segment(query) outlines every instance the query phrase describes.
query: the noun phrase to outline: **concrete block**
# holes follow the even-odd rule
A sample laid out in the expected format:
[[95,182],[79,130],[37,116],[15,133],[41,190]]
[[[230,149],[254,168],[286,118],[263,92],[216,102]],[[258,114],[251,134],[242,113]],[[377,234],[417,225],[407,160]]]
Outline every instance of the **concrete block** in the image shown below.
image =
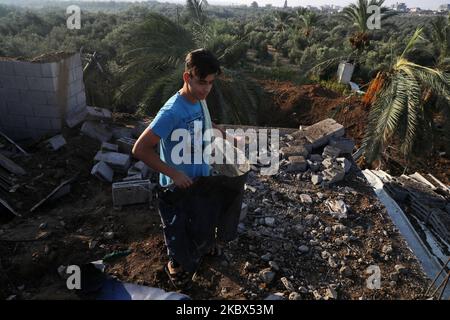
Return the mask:
[[21,90],[17,89],[2,89],[2,100],[9,102],[20,103],[22,103],[22,97],[23,93]]
[[11,77],[11,81],[14,81],[8,86],[11,88],[17,89],[26,90],[30,89],[30,87],[26,77],[16,76],[15,77]]
[[[0,100],[0,114],[3,116],[9,114],[9,112],[6,101],[2,100]],[[1,116],[0,118],[1,120]]]
[[38,117],[39,117],[60,118],[61,116],[58,106],[54,105],[33,105],[33,114]]
[[85,120],[87,113],[87,112],[86,108],[84,108],[80,110],[71,111],[73,112],[68,112],[65,119],[67,124],[70,128],[72,128],[76,126]]
[[341,181],[345,178],[345,172],[343,168],[339,166],[334,166],[330,168],[323,171],[324,180],[328,181],[328,183],[335,183]]
[[46,103],[44,104],[53,105],[58,105],[58,98],[56,93],[54,92],[45,92],[46,98]]
[[141,180],[143,179],[142,174],[138,173],[137,174],[129,175],[123,179],[121,180],[124,181],[130,181]]
[[14,62],[12,61],[0,61],[0,75],[12,76],[15,75],[14,70]]
[[57,135],[48,140],[47,141],[47,145],[51,150],[55,151],[59,149],[65,145],[66,143],[66,142],[65,138],[61,135]]
[[309,167],[312,172],[315,172],[319,170],[320,168],[320,164],[321,164],[320,162],[316,162],[309,160],[307,160],[308,167]]
[[322,176],[317,174],[313,174],[311,177],[311,182],[315,185],[317,185],[321,183],[323,179],[322,180]]
[[34,114],[32,106],[28,104],[27,104],[8,101],[6,102],[8,113],[8,114],[13,115],[30,116],[34,116]]
[[309,153],[307,149],[302,145],[297,146],[285,147],[284,147],[280,149],[280,151],[281,155],[285,158],[288,158],[292,156],[301,156],[306,158],[307,157]]
[[25,90],[21,90],[20,92],[21,96],[21,101],[24,103],[29,104],[46,105],[47,103],[47,96],[46,92],[42,91]]
[[336,158],[341,154],[341,150],[338,148],[329,145],[324,148],[322,155],[323,158]]
[[128,154],[130,154],[132,153],[132,149],[136,141],[136,139],[126,138],[124,137],[117,140],[116,139],[116,143],[120,146],[119,147],[120,152]]
[[304,129],[305,131],[305,136],[308,141],[313,144],[314,149],[328,144],[329,140],[332,138],[342,137],[345,133],[344,127],[333,119],[329,118],[321,121]]
[[59,75],[59,67],[58,63],[54,62],[52,63],[41,63],[40,65],[42,77],[49,78],[58,77]]
[[85,121],[82,126],[81,128],[81,132],[86,135],[101,142],[106,142],[110,140],[112,136],[112,132],[103,124],[98,123],[91,121]]
[[15,76],[11,76],[3,75],[0,74],[0,82],[1,88],[8,89],[16,89],[15,86]]
[[62,123],[62,119],[61,118],[57,119],[59,118],[50,118],[50,120],[52,127],[53,130],[59,131],[61,130],[63,125]]
[[2,115],[2,117],[4,121],[9,127],[28,128],[28,124],[24,115],[13,115],[9,114],[7,115]]
[[94,159],[96,161],[102,161],[106,163],[114,170],[119,172],[126,173],[129,168],[131,164],[131,158],[129,155],[115,152],[104,152],[98,151]]
[[289,160],[289,164],[287,170],[288,172],[305,171],[306,171],[307,167],[307,163],[304,157],[302,156],[291,156],[287,159]]
[[106,152],[110,151],[114,152],[118,152],[118,145],[105,142],[103,142],[101,146],[101,151]]
[[322,165],[326,168],[331,168],[335,162],[334,162],[332,158],[326,158],[322,161]]
[[26,79],[28,86],[29,89],[34,90],[51,92],[55,92],[56,91],[58,86],[57,82],[57,78],[29,77],[26,78]]
[[76,100],[78,105],[86,105],[86,97],[85,92],[83,87],[83,90],[79,92],[76,96]]
[[355,146],[355,142],[353,139],[341,137],[342,138],[336,138],[338,139],[333,138],[330,140],[329,145],[337,148],[341,150],[341,154],[352,154],[353,150]]
[[112,191],[113,203],[114,207],[120,207],[126,205],[149,203],[152,198],[152,191],[153,187],[149,180],[144,180],[142,181],[138,181],[120,182],[114,183],[112,187]]
[[119,127],[114,127],[113,129],[112,127],[113,137],[115,140],[119,139],[123,137],[132,139],[132,130],[131,128]]
[[345,173],[348,173],[350,171],[351,167],[351,162],[347,159],[343,157],[341,158],[337,158],[336,160],[339,165],[344,169]]
[[52,124],[49,118],[35,117],[26,117],[26,122],[28,127],[32,129],[49,130],[53,130]]
[[100,161],[95,165],[94,166],[91,171],[91,174],[95,176],[101,180],[107,182],[112,183],[113,179],[114,173],[113,169],[104,162]]
[[110,110],[103,108],[99,108],[95,107],[87,106],[87,112],[86,120],[96,120],[111,121],[112,119],[112,114]]
[[152,170],[151,168],[146,165],[143,161],[138,161],[132,166],[132,170],[133,169],[138,172],[141,173],[143,178],[147,178]]

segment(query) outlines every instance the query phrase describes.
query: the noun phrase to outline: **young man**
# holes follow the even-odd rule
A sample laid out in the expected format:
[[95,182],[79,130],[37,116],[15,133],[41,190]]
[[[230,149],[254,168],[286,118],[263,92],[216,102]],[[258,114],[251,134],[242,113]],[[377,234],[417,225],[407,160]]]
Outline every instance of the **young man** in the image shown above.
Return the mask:
[[[184,84],[182,88],[168,100],[148,127],[137,140],[133,149],[133,155],[161,174],[159,181],[162,187],[173,186],[184,189],[192,186],[194,177],[209,176],[211,167],[202,159],[201,163],[194,163],[192,156],[191,163],[179,163],[172,158],[172,151],[179,141],[172,141],[171,136],[175,129],[184,129],[189,132],[193,153],[204,150],[202,140],[196,142],[195,135],[200,123],[205,129],[205,122],[210,120],[205,118],[200,101],[205,100],[211,90],[215,77],[221,74],[221,69],[218,61],[209,50],[199,49],[189,53],[186,57],[183,76]],[[164,228],[164,234],[170,260],[166,269],[174,280],[178,275],[179,281],[184,281],[180,275],[186,276],[176,259],[177,252],[183,251],[183,241],[179,235],[182,231],[180,227],[174,228],[170,222],[176,219],[177,215],[170,212],[160,204],[160,213]],[[154,147],[160,143],[160,156],[155,152]],[[223,133],[218,127],[213,124],[213,128],[219,129]]]

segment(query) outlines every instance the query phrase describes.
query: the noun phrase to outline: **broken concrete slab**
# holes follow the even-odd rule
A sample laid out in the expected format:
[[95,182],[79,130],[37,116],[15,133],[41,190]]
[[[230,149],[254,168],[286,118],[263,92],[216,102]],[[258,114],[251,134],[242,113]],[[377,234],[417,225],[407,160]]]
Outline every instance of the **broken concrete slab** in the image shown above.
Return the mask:
[[112,113],[110,110],[103,108],[87,106],[86,108],[87,112],[86,116],[86,120],[101,121],[111,121],[112,119]]
[[113,170],[118,171],[124,173],[126,173],[129,168],[131,164],[131,158],[129,155],[121,153],[113,152],[106,152],[98,151],[94,159],[94,161],[102,161],[108,164]]
[[126,177],[121,180],[123,181],[129,181],[142,180],[143,178],[143,177],[141,173],[136,173],[138,174],[129,175]]
[[124,137],[127,138],[133,138],[132,131],[133,133],[133,129],[132,128],[124,127],[114,127],[112,128],[113,138],[116,140]]
[[340,200],[327,200],[326,199],[325,204],[329,210],[330,214],[334,217],[338,219],[343,219],[347,218],[348,208],[344,201]]
[[87,112],[86,108],[81,108],[83,109],[73,111],[68,113],[66,116],[66,124],[67,124],[69,128],[73,128],[80,124],[81,123],[86,119]]
[[287,159],[289,160],[289,164],[287,170],[288,172],[305,171],[306,171],[307,167],[307,163],[304,157],[302,156],[291,156]]
[[332,167],[335,162],[334,162],[332,158],[326,158],[322,161],[322,165],[326,168],[327,168],[327,169]]
[[311,177],[311,182],[315,185],[317,185],[321,183],[323,179],[321,175],[315,174],[314,173]]
[[336,159],[337,163],[341,165],[345,172],[346,173],[348,173],[350,171],[351,167],[351,162],[347,159],[343,157],[342,158],[338,158]]
[[284,147],[280,149],[280,153],[284,158],[288,158],[292,156],[301,156],[306,158],[309,154],[308,150],[302,145],[297,145],[299,146]]
[[88,121],[84,122],[81,128],[81,132],[86,135],[101,142],[105,142],[109,141],[112,137],[112,132],[103,124],[91,121]]
[[323,171],[323,178],[329,183],[335,183],[341,181],[345,178],[345,172],[343,168],[339,166],[332,166],[332,167]]
[[329,145],[337,148],[341,150],[341,154],[352,154],[353,150],[355,146],[355,142],[353,139],[342,137],[338,138],[332,138],[329,143]]
[[308,167],[309,167],[312,172],[317,172],[320,168],[320,162],[314,162],[310,160],[307,160]]
[[95,165],[94,166],[91,171],[91,174],[95,176],[101,180],[107,182],[112,183],[113,179],[114,173],[113,169],[106,163],[104,161],[100,161]]
[[120,152],[128,154],[131,154],[132,152],[133,147],[136,141],[136,139],[128,138],[124,137],[117,140],[116,141],[117,145],[118,144]]
[[146,165],[143,161],[138,161],[132,166],[132,170],[133,169],[137,171],[142,174],[142,177],[146,178],[148,177],[151,170],[151,168]]
[[328,145],[324,148],[322,155],[323,158],[336,158],[341,154],[341,150],[339,148]]
[[137,204],[148,203],[152,198],[152,191],[153,187],[150,180],[145,180],[141,181],[118,182],[114,183],[112,187],[112,191],[113,203],[114,207],[121,207],[125,205]]
[[101,151],[106,152],[110,151],[111,152],[118,152],[119,147],[118,145],[106,142],[103,142],[101,146]]
[[60,135],[55,136],[50,139],[47,140],[47,145],[51,150],[56,151],[62,147],[66,144],[66,141],[64,137],[60,134]]
[[22,167],[18,165],[8,158],[2,154],[0,152],[0,166],[4,168],[8,171],[14,174],[19,175],[24,175],[27,173],[26,172]]
[[314,148],[317,148],[325,145],[329,142],[331,138],[336,138],[341,137],[345,134],[345,130],[343,126],[332,119],[328,118],[308,127],[304,130],[306,139],[312,144]]

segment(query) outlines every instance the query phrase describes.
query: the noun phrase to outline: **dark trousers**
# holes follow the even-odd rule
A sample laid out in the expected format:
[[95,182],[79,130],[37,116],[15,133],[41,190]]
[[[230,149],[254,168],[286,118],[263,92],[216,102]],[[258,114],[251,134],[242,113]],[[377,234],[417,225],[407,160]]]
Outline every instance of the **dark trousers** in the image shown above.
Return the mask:
[[215,176],[198,178],[190,188],[186,189],[164,190],[159,193],[159,213],[162,221],[165,241],[167,247],[169,258],[180,264],[185,271],[194,272],[198,267],[202,257],[211,250],[216,241],[224,242],[234,240],[237,236],[237,230],[242,202],[244,186],[247,176],[246,174],[238,177]]

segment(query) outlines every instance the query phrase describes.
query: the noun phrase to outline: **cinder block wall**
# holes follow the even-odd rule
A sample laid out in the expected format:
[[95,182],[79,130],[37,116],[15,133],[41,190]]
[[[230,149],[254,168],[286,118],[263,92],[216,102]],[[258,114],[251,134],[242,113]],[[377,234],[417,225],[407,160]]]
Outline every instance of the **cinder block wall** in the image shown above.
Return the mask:
[[65,57],[55,62],[42,63],[6,60],[0,60],[0,130],[15,140],[30,139],[37,139],[46,134],[55,134],[60,132],[67,115],[77,113],[86,109],[86,101],[80,53],[76,53]]

